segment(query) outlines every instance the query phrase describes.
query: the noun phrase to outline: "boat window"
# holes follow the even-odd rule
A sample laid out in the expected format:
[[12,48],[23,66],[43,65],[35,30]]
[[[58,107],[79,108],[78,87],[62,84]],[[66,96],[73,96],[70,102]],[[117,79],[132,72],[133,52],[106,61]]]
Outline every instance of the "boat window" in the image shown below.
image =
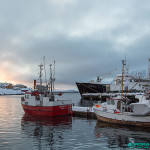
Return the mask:
[[114,105],[115,105],[115,104],[114,100],[111,100],[111,104]]
[[107,104],[110,105],[110,100],[107,100]]
[[29,95],[25,95],[25,98],[28,99],[29,99]]
[[122,104],[125,105],[125,101],[122,101]]

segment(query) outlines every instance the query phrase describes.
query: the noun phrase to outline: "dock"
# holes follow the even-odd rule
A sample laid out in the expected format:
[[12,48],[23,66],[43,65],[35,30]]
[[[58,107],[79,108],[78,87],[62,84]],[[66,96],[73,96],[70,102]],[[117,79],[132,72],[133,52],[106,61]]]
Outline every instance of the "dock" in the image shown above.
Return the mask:
[[96,119],[96,116],[92,107],[85,107],[73,106],[72,108],[73,116],[80,117],[82,117],[90,119]]
[[[119,94],[121,95],[121,93],[85,93],[81,95],[82,99],[85,100],[100,100],[105,101],[107,97],[108,98],[113,97]],[[133,98],[131,99],[135,98],[136,93],[123,93],[123,95],[128,97],[129,98]]]
[[85,93],[81,95],[82,99],[85,100],[106,100],[106,98],[110,97],[110,94],[106,93]]

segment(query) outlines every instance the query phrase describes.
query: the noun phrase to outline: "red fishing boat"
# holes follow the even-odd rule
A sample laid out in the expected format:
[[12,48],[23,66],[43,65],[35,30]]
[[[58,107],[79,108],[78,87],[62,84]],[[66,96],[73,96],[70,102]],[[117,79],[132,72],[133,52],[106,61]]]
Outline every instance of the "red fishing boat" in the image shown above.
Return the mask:
[[[72,101],[70,100],[55,100],[54,83],[55,79],[54,74],[54,72],[52,76],[52,70],[51,66],[53,65],[50,65],[50,79],[48,83],[46,81],[46,85],[44,87],[42,84],[42,76],[43,64],[39,65],[40,69],[39,77],[40,83],[39,85],[36,85],[36,80],[34,80],[34,88],[31,90],[25,93],[25,96],[21,98],[21,103],[22,107],[26,113],[34,115],[51,116],[69,115],[72,114]],[[54,70],[55,68],[55,61],[54,63]],[[60,95],[62,94],[57,94]]]

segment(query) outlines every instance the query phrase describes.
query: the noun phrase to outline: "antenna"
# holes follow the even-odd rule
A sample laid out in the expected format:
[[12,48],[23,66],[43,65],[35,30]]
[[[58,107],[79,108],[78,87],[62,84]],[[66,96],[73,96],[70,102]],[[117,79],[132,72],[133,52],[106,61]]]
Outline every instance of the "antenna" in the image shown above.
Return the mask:
[[54,87],[55,75],[55,59],[54,61],[54,66],[53,79],[53,90],[54,92]]
[[[54,90],[54,82],[55,78],[53,76],[55,75],[54,72],[52,74],[52,64],[48,65],[50,66],[50,99],[53,100],[54,100],[54,92],[53,94]],[[54,69],[55,67],[55,62],[54,64]]]
[[150,58],[148,58],[148,64],[147,75],[147,79],[150,79]]
[[43,56],[44,68],[45,76],[45,80],[47,86],[46,72],[45,65],[45,56]]
[[122,98],[123,96],[123,83],[124,71],[124,67],[126,64],[126,60],[122,60]]
[[42,63],[39,65],[40,69],[39,77],[40,81],[40,91],[42,91],[42,76],[43,64]]
[[48,65],[50,66],[50,89],[52,95],[52,64]]
[[130,68],[129,60],[126,68],[127,68],[127,75],[129,72],[129,66]]

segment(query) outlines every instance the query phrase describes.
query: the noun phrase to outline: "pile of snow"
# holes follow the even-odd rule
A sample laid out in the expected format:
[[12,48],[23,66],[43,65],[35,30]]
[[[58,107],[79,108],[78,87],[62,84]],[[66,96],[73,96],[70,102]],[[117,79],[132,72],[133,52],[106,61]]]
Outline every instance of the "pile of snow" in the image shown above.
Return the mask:
[[0,88],[0,95],[15,95],[23,94],[25,93],[21,92],[21,90],[16,90],[3,88]]
[[94,112],[93,107],[83,107],[73,106],[72,109],[72,111],[85,112]]

